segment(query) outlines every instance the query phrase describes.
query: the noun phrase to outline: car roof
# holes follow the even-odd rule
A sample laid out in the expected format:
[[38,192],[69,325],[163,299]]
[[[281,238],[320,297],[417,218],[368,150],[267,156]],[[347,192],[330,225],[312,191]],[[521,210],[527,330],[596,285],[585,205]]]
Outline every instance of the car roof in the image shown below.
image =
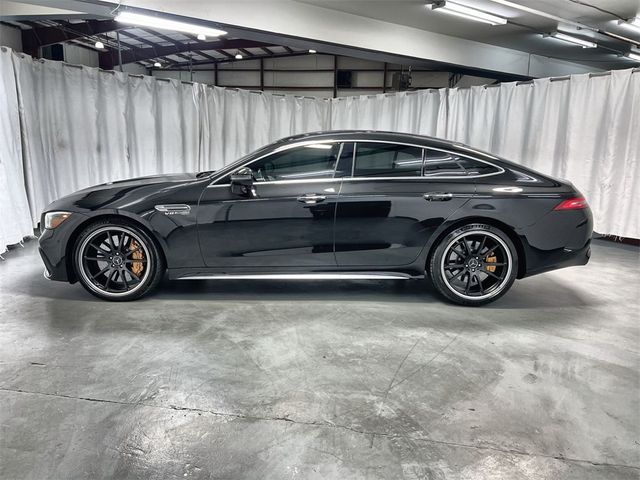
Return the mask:
[[305,133],[283,138],[275,143],[289,143],[298,141],[321,140],[335,139],[336,140],[354,140],[361,139],[399,142],[416,143],[421,145],[462,146],[460,143],[429,136],[406,133],[388,131],[370,130],[328,130]]
[[316,140],[321,141],[335,140],[338,141],[355,141],[359,140],[376,141],[413,144],[425,147],[431,147],[449,149],[455,148],[458,151],[482,157],[491,161],[506,161],[502,158],[488,152],[468,146],[462,143],[429,136],[406,133],[386,131],[370,130],[330,130],[328,131],[319,131],[301,134],[283,138],[271,144],[269,147],[278,147],[283,144],[312,141]]

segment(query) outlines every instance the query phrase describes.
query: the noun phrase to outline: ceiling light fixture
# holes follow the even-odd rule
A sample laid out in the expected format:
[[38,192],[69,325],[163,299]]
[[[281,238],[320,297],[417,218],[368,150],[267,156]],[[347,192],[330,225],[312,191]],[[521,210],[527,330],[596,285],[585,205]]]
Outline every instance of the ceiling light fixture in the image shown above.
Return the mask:
[[547,35],[544,33],[543,37],[550,37],[566,42],[576,45],[580,46],[583,48],[595,48],[598,46],[595,42],[584,40],[580,38],[574,37],[565,33],[561,32],[553,32]]
[[318,52],[314,49],[309,49],[308,52],[310,54],[314,54]]
[[99,41],[96,41],[94,45],[96,49],[103,49],[105,48],[104,43],[98,40]]
[[116,15],[115,20],[119,22],[133,25],[142,26],[164,30],[169,30],[213,37],[217,37],[228,33],[222,30],[172,20],[162,17],[145,15],[124,11]]
[[507,19],[496,15],[490,14],[480,10],[448,0],[439,0],[428,5],[432,10],[441,12],[492,25],[503,25],[507,23]]
[[158,61],[157,61],[152,65],[157,68],[161,68],[162,66],[162,64]]
[[238,52],[235,56],[235,59],[240,60],[244,59],[243,58],[243,55],[239,53]]
[[206,39],[206,35],[205,35],[201,33],[197,35],[197,40],[201,41],[205,41]]
[[618,23],[619,25],[623,25],[632,27],[636,29],[640,30],[640,17],[635,17],[627,20],[619,20]]
[[640,62],[640,52],[638,53],[631,51],[624,55],[626,57],[637,62]]

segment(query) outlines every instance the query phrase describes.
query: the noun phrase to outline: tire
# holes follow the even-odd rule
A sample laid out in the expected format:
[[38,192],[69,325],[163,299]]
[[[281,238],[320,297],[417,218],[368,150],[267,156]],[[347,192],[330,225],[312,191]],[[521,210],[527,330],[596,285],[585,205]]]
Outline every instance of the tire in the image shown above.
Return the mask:
[[448,234],[439,242],[431,256],[428,267],[430,279],[437,291],[448,300],[461,305],[478,306],[495,301],[507,292],[515,281],[518,270],[518,261],[517,252],[513,243],[503,231],[491,225],[479,223],[472,223],[457,228]]
[[73,263],[77,277],[85,289],[98,298],[111,301],[130,301],[141,297],[154,289],[163,277],[165,269],[164,259],[153,239],[135,223],[126,219],[117,218],[97,221],[89,225],[81,232],[76,241],[73,252]]

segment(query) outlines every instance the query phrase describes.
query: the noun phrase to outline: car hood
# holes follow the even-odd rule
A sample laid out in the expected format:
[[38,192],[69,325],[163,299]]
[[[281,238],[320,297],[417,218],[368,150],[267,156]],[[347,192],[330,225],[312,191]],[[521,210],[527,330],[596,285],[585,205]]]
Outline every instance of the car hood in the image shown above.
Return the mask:
[[108,182],[86,188],[65,196],[53,202],[46,207],[45,211],[66,210],[77,212],[89,211],[99,209],[115,209],[120,208],[124,205],[134,203],[165,191],[174,189],[181,184],[189,184],[197,179],[196,173],[181,173],[183,174],[160,175],[147,176],[124,180]]
[[149,185],[161,183],[177,182],[196,179],[196,173],[181,173],[179,174],[166,174],[146,176],[130,179],[108,182],[86,188],[75,193],[105,189],[124,187],[134,187],[144,185]]

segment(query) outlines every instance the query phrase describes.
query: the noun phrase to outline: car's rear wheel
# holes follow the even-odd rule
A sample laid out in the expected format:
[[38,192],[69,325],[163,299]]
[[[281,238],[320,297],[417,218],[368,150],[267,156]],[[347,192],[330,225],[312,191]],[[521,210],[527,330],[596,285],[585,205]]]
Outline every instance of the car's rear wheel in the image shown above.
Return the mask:
[[77,239],[74,252],[74,263],[79,282],[91,293],[100,298],[113,301],[124,301],[136,299],[153,289],[160,281],[164,272],[163,258],[153,240],[140,228],[132,222],[122,219],[97,221],[84,229]]
[[512,242],[506,234],[496,227],[485,224],[475,223],[463,226],[452,231],[441,240],[430,259],[429,274],[435,288],[446,298],[456,303],[464,305],[481,305],[494,301],[508,291],[517,277],[518,265],[517,252]]

